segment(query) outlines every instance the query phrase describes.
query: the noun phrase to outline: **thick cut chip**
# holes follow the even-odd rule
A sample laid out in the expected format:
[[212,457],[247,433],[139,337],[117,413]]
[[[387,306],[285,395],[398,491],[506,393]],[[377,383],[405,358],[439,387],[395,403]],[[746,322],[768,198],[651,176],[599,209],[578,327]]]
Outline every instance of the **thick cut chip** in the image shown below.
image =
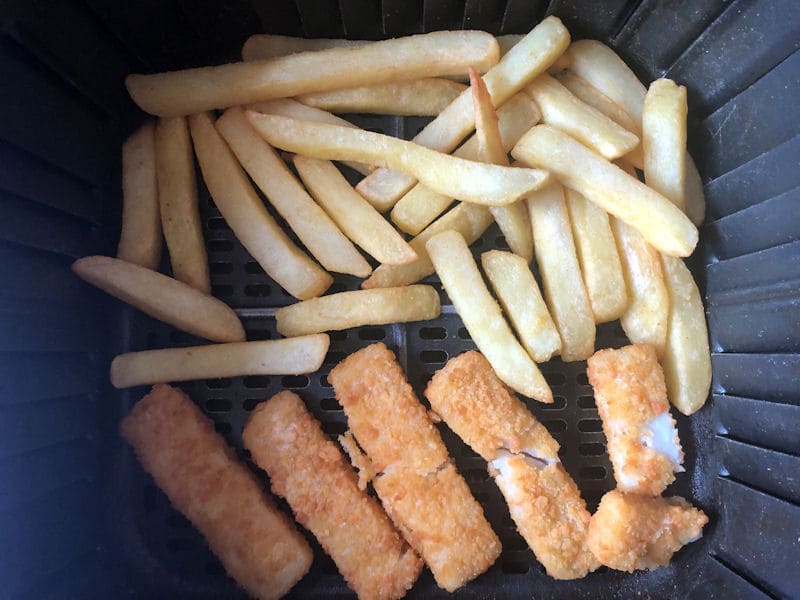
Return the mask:
[[637,132],[641,131],[641,125],[635,123],[629,115],[616,103],[603,93],[573,72],[568,69],[556,75],[556,79],[574,95],[582,101],[596,109],[630,132]]

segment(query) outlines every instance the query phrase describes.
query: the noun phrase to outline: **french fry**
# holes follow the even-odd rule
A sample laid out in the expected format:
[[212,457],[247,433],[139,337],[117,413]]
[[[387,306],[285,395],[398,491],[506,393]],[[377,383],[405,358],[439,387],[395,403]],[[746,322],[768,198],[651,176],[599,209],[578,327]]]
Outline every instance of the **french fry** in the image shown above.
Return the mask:
[[260,135],[274,146],[295,153],[321,159],[338,160],[350,160],[385,165],[411,173],[430,188],[441,193],[456,196],[465,201],[488,205],[502,205],[509,204],[541,185],[547,178],[547,172],[535,169],[518,169],[473,162],[437,152],[407,141],[376,133],[296,120],[278,116],[246,111],[248,118]]
[[[550,66],[563,52],[569,43],[569,33],[557,17],[550,16],[540,23],[508,52],[501,60],[484,75],[484,80],[496,107],[500,107],[527,83]],[[421,131],[413,140],[417,144],[442,152],[450,153],[473,129],[475,125],[471,94],[467,89]],[[416,179],[412,175],[390,170],[391,167],[376,170],[359,183],[356,189],[381,211],[388,210],[414,185]]]
[[119,259],[101,256],[88,256],[75,261],[72,266],[73,272],[81,278],[111,295],[131,305],[154,318],[194,335],[216,342],[237,342],[245,340],[245,332],[239,319],[233,310],[221,301],[177,280],[147,268]]
[[685,87],[676,85],[671,79],[658,79],[651,84],[645,98],[642,116],[642,143],[644,155],[644,172],[647,185],[673,202],[679,208],[685,212],[686,157],[687,117],[688,110]]
[[465,31],[441,31],[376,42],[363,47],[335,48],[314,52],[305,52],[268,60],[236,63],[148,75],[135,74],[127,76],[125,83],[131,97],[138,106],[147,112],[160,116],[178,116],[306,93],[395,81],[462,74],[469,65],[479,65],[485,68],[498,62],[499,49],[494,37],[485,32]]
[[[493,105],[491,97],[483,81],[474,69],[470,67],[469,71],[474,103],[476,126],[476,138],[478,142],[478,159],[484,162],[506,166],[509,165],[507,151],[504,147],[498,125],[498,117]],[[495,219],[511,250],[529,262],[533,256],[533,243],[530,222],[524,200],[519,200],[511,205],[499,207],[490,207],[490,211]]]
[[512,151],[514,157],[531,165],[550,170],[565,185],[579,192],[609,213],[639,230],[649,243],[665,254],[679,256],[689,256],[698,242],[698,230],[682,212],[668,200],[639,181],[567,135],[548,125],[537,125],[520,140]]
[[122,144],[122,192],[123,200],[122,223],[117,255],[121,259],[151,269],[157,269],[161,258],[163,237],[158,196],[158,188],[156,170],[155,127],[153,121],[147,121]]
[[301,95],[296,98],[304,104],[328,111],[339,113],[352,113],[385,114],[411,116],[436,116],[458,96],[466,87],[461,84],[444,78],[427,78],[417,80],[393,82],[367,86],[334,90]]
[[249,36],[242,47],[242,61],[249,61],[262,60],[281,57],[303,52],[326,50],[331,48],[352,47],[358,47],[373,43],[368,41],[325,38],[310,39],[304,38],[270,34],[257,34]]
[[687,215],[694,224],[699,227],[703,223],[705,216],[706,205],[702,180],[695,164],[688,152],[686,154],[684,199],[685,197],[685,210]]
[[[432,222],[453,203],[453,198],[433,191],[420,183],[418,183],[395,204],[391,214],[392,221],[404,232],[415,235]],[[512,148],[525,132],[538,122],[540,114],[534,102],[525,93],[519,93],[510,99],[497,111],[501,140],[506,154]],[[478,141],[476,136],[472,136],[459,148],[454,152],[454,156],[470,160],[478,160]]]
[[526,260],[515,254],[496,250],[492,250],[481,254],[481,263],[495,293],[519,338],[529,355],[538,363],[546,362],[561,350],[561,338],[546,305],[538,286]]
[[400,286],[413,284],[434,273],[435,269],[425,247],[427,240],[439,233],[449,230],[455,230],[463,236],[467,244],[471,244],[479,238],[491,224],[493,219],[491,214],[487,208],[479,205],[467,203],[460,203],[430,225],[408,243],[418,255],[417,261],[402,265],[380,265],[361,286],[365,289]]
[[662,255],[661,260],[665,276],[666,288],[669,295],[669,313],[666,342],[662,360],[669,400],[683,414],[690,415],[697,411],[705,402],[708,396],[711,382],[711,363],[707,328],[704,309],[698,288],[690,272],[681,259]]
[[381,263],[388,264],[404,264],[416,260],[417,254],[394,228],[365,200],[356,192],[339,171],[331,162],[295,155],[293,163],[308,191],[339,227],[350,239]]
[[350,291],[333,294],[278,308],[275,312],[277,331],[285,336],[298,336],[334,330],[340,330],[367,325],[380,325],[392,323],[401,323],[434,319],[440,315],[440,301],[438,293],[433,287],[422,285]]
[[588,295],[581,274],[563,189],[557,182],[552,182],[527,198],[532,227],[536,259],[543,284],[543,289],[549,310],[561,337],[561,359],[566,362],[584,360],[593,353],[595,341],[595,323]]
[[456,310],[477,346],[490,363],[502,381],[518,392],[545,403],[553,403],[552,393],[546,381],[536,365],[514,336],[503,316],[499,306],[489,293],[463,237],[457,231],[446,231],[432,237],[425,245],[443,285]]
[[205,293],[210,293],[210,280],[208,263],[199,212],[192,146],[186,118],[178,117],[158,120],[155,132],[156,164],[159,202],[162,226],[174,277]]
[[[371,268],[365,259],[325,212],[309,196],[272,147],[259,136],[249,123],[240,107],[235,107],[227,110],[217,123],[216,129],[209,119],[203,119],[203,126],[209,145],[214,144],[220,157],[224,155],[231,171],[237,170],[236,158],[309,251],[327,270],[365,277],[371,272]],[[214,163],[200,161],[204,171],[216,168]],[[191,116],[195,136],[195,120],[200,117]],[[221,178],[218,184],[223,187],[227,184]],[[220,133],[228,145],[218,137]]]
[[607,213],[575,191],[566,189],[566,199],[579,263],[596,323],[602,323],[618,319],[626,311],[628,304],[628,297],[620,259]]
[[542,112],[543,122],[551,125],[570,135],[609,160],[623,156],[634,149],[639,143],[639,136],[623,128],[601,112],[580,100],[549,74],[543,73],[526,87],[526,91],[536,102]]
[[[306,121],[325,123],[358,129],[356,125],[327,111],[311,107],[289,98],[285,98],[251,104],[247,108],[261,113],[283,116]],[[372,170],[371,166],[352,161],[341,161],[347,166],[364,175],[368,175]]]
[[332,277],[320,267],[292,242],[268,212],[225,142],[219,137],[209,116],[201,114],[192,117],[193,133],[203,176],[214,200],[221,213],[242,244],[263,268],[266,273],[290,294],[302,300],[322,294],[332,283]]
[[210,345],[135,352],[118,355],[112,362],[110,372],[111,383],[118,389],[151,384],[202,379],[262,375],[284,375],[312,373],[321,367],[329,346],[329,337],[326,333],[306,336],[275,340]]

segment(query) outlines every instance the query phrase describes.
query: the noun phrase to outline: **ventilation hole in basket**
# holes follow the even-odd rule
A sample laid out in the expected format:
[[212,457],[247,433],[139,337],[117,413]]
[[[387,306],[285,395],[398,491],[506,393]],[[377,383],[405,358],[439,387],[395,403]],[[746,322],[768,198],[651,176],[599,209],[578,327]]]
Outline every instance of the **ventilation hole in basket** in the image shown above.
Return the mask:
[[326,355],[324,360],[324,364],[332,365],[338,363],[345,358],[345,353],[341,351],[329,351]]
[[152,348],[156,346],[157,336],[156,332],[152,331],[148,331],[145,337],[146,343],[146,348]]
[[263,388],[267,387],[270,383],[270,376],[258,375],[260,376],[249,376],[244,378],[244,386],[248,388]]
[[210,389],[223,389],[231,387],[233,381],[229,378],[219,378],[215,379],[206,379],[206,386]]
[[211,230],[231,230],[224,218],[220,217],[213,217],[208,219],[208,228]]
[[173,512],[164,520],[169,527],[177,529],[185,529],[191,527],[191,523],[184,516],[177,512]]
[[595,409],[596,407],[595,402],[593,396],[578,396],[578,406],[583,409]]
[[495,238],[495,246],[497,249],[509,251],[510,249],[505,236],[502,235]]
[[154,485],[150,484],[146,484],[143,489],[143,493],[142,502],[146,512],[152,512],[156,509],[158,490]]
[[586,419],[578,421],[578,430],[582,432],[598,432],[602,431],[602,421],[598,419]]
[[319,380],[320,384],[321,387],[332,388],[332,384],[328,381],[327,374],[322,376],[321,376]]
[[423,363],[428,364],[442,364],[446,362],[448,358],[448,354],[442,350],[425,350],[420,353],[420,359]]
[[566,398],[559,396],[555,396],[552,403],[548,404],[543,404],[539,407],[544,410],[563,410],[566,406]]
[[547,382],[551,386],[558,386],[562,385],[566,382],[566,378],[564,374],[559,372],[544,372],[543,374]]
[[470,334],[466,328],[461,326],[458,330],[457,334],[460,339],[468,340],[472,339]]
[[244,288],[244,292],[246,296],[251,297],[268,297],[271,293],[271,287],[266,284],[255,284],[251,285],[246,285]]
[[325,397],[320,400],[320,406],[321,410],[326,411],[340,411],[341,407],[335,397]]
[[259,398],[248,398],[243,401],[242,405],[244,410],[249,412],[255,409],[257,405],[265,399]]
[[383,328],[373,327],[366,327],[359,329],[358,335],[359,339],[372,341],[383,340],[386,336],[386,332]]
[[267,340],[272,339],[272,334],[269,330],[261,329],[255,330],[249,330],[248,335],[248,340],[252,341]]
[[578,448],[579,454],[582,456],[599,456],[605,454],[605,446],[600,443],[581,443]]
[[306,388],[309,383],[309,378],[304,375],[288,375],[281,378],[281,383],[284,387],[288,388],[299,389]]
[[166,545],[167,550],[173,553],[179,553],[188,551],[192,549],[195,545],[194,541],[188,538],[172,538],[167,540]]
[[341,341],[347,339],[348,335],[347,331],[329,331],[328,334],[332,341]]
[[225,571],[223,567],[219,563],[215,562],[209,562],[205,564],[204,569],[205,573],[211,576],[216,577],[221,577],[225,576]]
[[467,482],[472,483],[478,483],[486,481],[488,478],[488,474],[487,469],[484,468],[480,469],[467,469],[462,472]]
[[442,327],[424,327],[419,330],[419,336],[421,339],[432,340],[438,340],[445,339],[447,335],[446,329]]
[[233,286],[227,285],[213,285],[212,288],[212,295],[219,297],[225,298],[232,297],[234,293],[234,289]]
[[205,404],[206,410],[210,412],[227,412],[232,408],[232,404],[230,400],[219,398],[213,398],[207,400]]
[[245,264],[245,272],[248,274],[257,275],[261,275],[265,274],[263,269],[258,262],[250,261]]
[[329,435],[341,435],[345,433],[347,429],[347,423],[332,421],[322,423],[322,430]]
[[528,573],[530,567],[529,563],[521,560],[508,559],[504,559],[501,565],[501,569],[504,574],[513,575],[520,575]]
[[548,430],[551,434],[562,433],[567,430],[567,426],[566,421],[559,419],[554,420],[543,420],[542,423]]
[[231,433],[232,427],[230,423],[224,422],[215,422],[215,429],[219,434],[223,435],[227,435]]
[[206,245],[209,252],[230,252],[233,248],[233,243],[229,240],[208,240]]
[[229,262],[211,262],[209,265],[210,273],[213,275],[223,275],[232,273],[233,269],[233,264]]
[[581,373],[576,374],[576,382],[581,385],[589,385],[588,378],[587,374],[585,372]]
[[582,467],[579,471],[578,478],[584,480],[601,480],[605,479],[607,473],[605,468],[601,466],[592,466],[588,467]]

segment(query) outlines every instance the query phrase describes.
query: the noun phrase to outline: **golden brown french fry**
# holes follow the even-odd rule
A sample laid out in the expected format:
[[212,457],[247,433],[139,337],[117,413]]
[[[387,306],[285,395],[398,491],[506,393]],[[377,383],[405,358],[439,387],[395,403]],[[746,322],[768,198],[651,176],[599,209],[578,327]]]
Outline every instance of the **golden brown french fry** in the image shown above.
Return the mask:
[[403,265],[382,265],[375,269],[370,277],[362,283],[362,288],[368,289],[373,288],[401,286],[415,283],[432,274],[435,270],[425,247],[427,240],[439,233],[449,230],[454,230],[461,234],[469,245],[477,240],[491,224],[493,219],[491,214],[487,208],[479,205],[467,203],[460,203],[429,226],[408,243],[415,250],[418,256],[417,260]]
[[[545,19],[519,42],[493,67],[485,74],[484,79],[496,107],[500,107],[507,100],[522,89],[524,85],[549,67],[563,52],[569,43],[569,33],[557,17],[550,16]],[[475,127],[471,94],[467,89],[421,131],[413,140],[417,144],[442,152],[450,153]],[[359,183],[356,189],[381,211],[388,210],[414,185],[415,179],[411,175],[384,168],[376,170]]]
[[153,121],[147,121],[122,144],[122,187],[123,205],[121,230],[117,254],[118,258],[151,269],[157,269],[161,258],[163,237],[158,195],[158,188],[156,170],[155,127]]
[[639,230],[649,243],[665,254],[679,256],[689,256],[698,242],[698,230],[682,212],[665,198],[619,168],[584,146],[576,140],[552,127],[545,125],[537,125],[520,140],[512,151],[514,157],[530,165],[548,169],[566,186],[576,190],[608,212]]
[[548,73],[542,73],[525,90],[536,102],[542,112],[543,122],[558,128],[610,160],[623,156],[635,148],[639,143],[639,136],[623,128],[601,112],[580,100]]
[[[469,73],[473,95],[476,126],[476,138],[478,142],[478,159],[484,162],[507,166],[509,164],[507,152],[504,147],[499,129],[498,120],[489,92],[480,76],[470,67]],[[511,205],[499,207],[489,207],[511,250],[529,262],[533,256],[533,243],[530,222],[524,200],[519,200]]]
[[588,295],[581,274],[563,189],[556,181],[552,182],[527,198],[528,207],[532,225],[535,252],[547,304],[561,337],[561,356],[563,361],[568,362],[587,359],[594,351],[595,335],[595,323]]
[[699,227],[703,223],[705,216],[706,205],[702,180],[695,164],[688,152],[686,154],[685,177],[685,186],[684,193],[686,214],[695,225]]
[[596,323],[602,323],[618,319],[627,310],[628,298],[621,263],[607,213],[575,191],[566,189],[566,200],[578,257],[584,281]]
[[430,188],[441,193],[456,196],[465,201],[488,205],[502,205],[509,204],[541,185],[547,178],[547,173],[537,169],[518,169],[469,161],[437,152],[407,141],[376,133],[351,129],[247,111],[247,117],[261,136],[274,146],[295,153],[321,159],[338,160],[342,159],[386,165],[412,173]]
[[354,242],[381,263],[390,264],[404,264],[416,260],[417,254],[394,228],[365,200],[356,192],[339,171],[331,162],[296,155],[293,160],[296,169],[307,189],[345,234]]
[[320,295],[332,284],[332,277],[321,268],[293,243],[273,219],[256,193],[230,149],[218,135],[209,116],[201,114],[192,117],[192,128],[199,161],[206,184],[219,210],[240,241],[270,277],[294,297],[305,299]]
[[496,63],[499,58],[499,49],[494,37],[485,32],[467,31],[440,31],[381,41],[363,47],[335,48],[314,52],[305,52],[268,60],[236,63],[148,75],[133,74],[126,77],[125,84],[134,102],[147,112],[161,116],[177,116],[306,93],[394,81],[462,74],[469,65],[479,65],[485,68]]
[[240,321],[233,310],[219,300],[179,281],[147,268],[119,259],[101,256],[89,256],[75,261],[72,266],[73,272],[84,280],[155,318],[194,335],[218,342],[236,342],[245,340],[245,333]]
[[[327,111],[311,107],[289,98],[283,98],[251,104],[246,108],[259,112],[293,118],[307,121],[325,123],[358,129],[356,125]],[[373,170],[371,166],[352,161],[342,161],[342,163],[362,174],[367,175]]]
[[242,61],[249,61],[261,60],[286,56],[302,52],[316,51],[334,48],[363,46],[372,43],[368,41],[325,38],[312,39],[270,34],[255,34],[247,38],[242,49]]
[[[404,232],[415,235],[432,222],[453,203],[453,198],[433,191],[418,182],[414,187],[397,202],[392,210],[391,217],[394,223]],[[497,111],[501,138],[505,152],[509,152],[523,134],[539,121],[540,114],[533,100],[523,93],[519,93],[510,99]],[[472,136],[454,152],[454,156],[470,160],[478,160],[478,141],[476,136]]]
[[617,104],[596,88],[567,68],[555,76],[558,81],[580,100],[598,110],[628,131],[636,133],[641,131],[641,125],[634,122],[632,118]]
[[192,146],[186,118],[159,119],[155,132],[156,165],[161,222],[174,277],[203,292],[210,293],[210,280],[207,256],[200,218]]
[[492,250],[481,254],[482,267],[493,288],[496,295],[528,354],[538,363],[546,362],[561,350],[561,338],[545,303],[538,285],[525,259],[515,254],[496,250]]
[[347,113],[387,114],[410,116],[436,116],[447,106],[465,89],[464,85],[447,79],[439,78],[426,78],[417,80],[392,82],[367,86],[341,89],[300,95],[296,98],[304,104],[332,112]]
[[685,87],[676,85],[671,79],[658,79],[651,84],[645,98],[642,116],[642,141],[644,156],[644,172],[647,185],[667,198],[680,209],[685,211],[685,180],[687,124],[686,120],[688,111]]
[[119,355],[112,361],[110,373],[111,382],[117,389],[151,384],[202,379],[262,375],[283,375],[312,373],[321,367],[329,346],[329,337],[326,333],[276,340],[231,343],[135,352]]
[[[314,201],[303,188],[274,150],[251,126],[240,107],[234,107],[226,111],[218,121],[216,128],[230,147],[230,152],[221,139],[213,143],[220,147],[218,152],[238,161],[288,224],[311,254],[328,270],[364,277],[370,274],[371,268],[365,259],[325,212]],[[204,129],[210,139],[218,135],[212,123],[204,118]],[[203,165],[203,170],[214,168],[213,164]],[[195,124],[193,115],[193,136]]]
[[545,403],[553,403],[552,393],[546,381],[536,365],[514,336],[503,316],[500,308],[487,289],[465,240],[458,232],[450,230],[436,235],[428,240],[426,247],[441,281],[456,310],[477,346],[491,364],[500,379],[510,387],[520,393]]
[[661,256],[669,300],[669,315],[665,350],[661,361],[663,367],[670,401],[682,414],[690,415],[698,410],[705,402],[708,396],[711,382],[711,363],[707,328],[704,309],[700,293],[690,272],[682,260],[674,257]]
[[401,287],[368,289],[337,293],[293,304],[276,310],[275,314],[277,331],[285,336],[297,336],[333,330],[340,330],[367,325],[380,325],[392,323],[401,323],[434,319],[440,315],[440,301],[438,293],[433,287],[425,285],[412,285]]

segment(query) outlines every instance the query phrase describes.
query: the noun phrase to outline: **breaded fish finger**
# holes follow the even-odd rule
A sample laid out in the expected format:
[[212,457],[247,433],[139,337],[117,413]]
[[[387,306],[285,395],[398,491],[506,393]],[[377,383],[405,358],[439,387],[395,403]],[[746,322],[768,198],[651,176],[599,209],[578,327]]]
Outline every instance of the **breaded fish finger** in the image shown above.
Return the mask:
[[243,431],[243,442],[257,465],[268,472],[273,492],[287,499],[298,522],[311,531],[335,563],[350,587],[362,598],[401,598],[412,587],[422,567],[422,561],[397,532],[378,502],[358,487],[356,474],[344,458],[340,450],[323,432],[319,423],[307,410],[302,400],[294,392],[282,391],[258,406],[250,417]]
[[173,506],[187,517],[204,536],[209,546],[231,576],[252,596],[263,599],[279,598],[288,592],[308,571],[313,559],[311,548],[287,517],[276,508],[248,469],[236,459],[232,450],[214,430],[213,424],[183,392],[168,385],[158,385],[135,406],[121,424],[121,433],[134,449],[141,464],[170,499]]

